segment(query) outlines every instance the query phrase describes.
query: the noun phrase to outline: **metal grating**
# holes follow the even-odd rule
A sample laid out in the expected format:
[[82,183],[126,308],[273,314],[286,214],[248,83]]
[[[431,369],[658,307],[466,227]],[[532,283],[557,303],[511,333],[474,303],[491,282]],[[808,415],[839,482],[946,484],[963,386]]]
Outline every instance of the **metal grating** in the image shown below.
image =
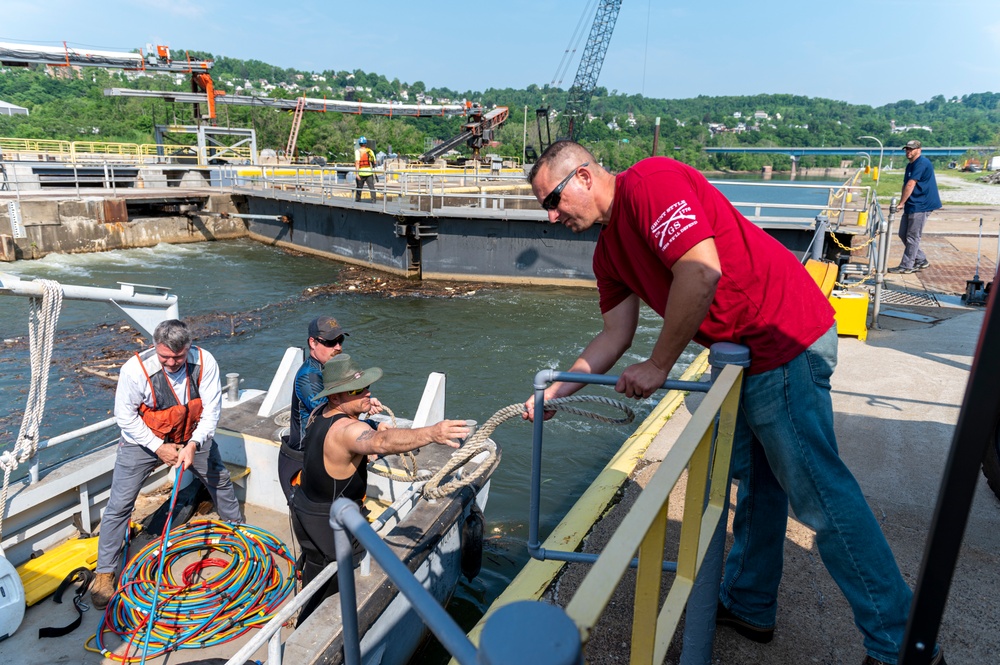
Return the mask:
[[936,307],[940,305],[934,295],[924,292],[901,291],[886,289],[881,290],[881,303],[886,304]]

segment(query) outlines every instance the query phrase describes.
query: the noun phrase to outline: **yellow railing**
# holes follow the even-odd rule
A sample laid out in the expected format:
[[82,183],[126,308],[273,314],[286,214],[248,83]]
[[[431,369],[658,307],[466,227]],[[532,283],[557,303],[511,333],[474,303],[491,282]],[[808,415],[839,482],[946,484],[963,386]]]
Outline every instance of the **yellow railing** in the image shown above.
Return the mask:
[[[867,210],[870,188],[859,184],[863,169],[859,168],[853,176],[847,179],[843,185],[836,189],[831,189],[828,199],[827,208],[822,214],[826,215],[831,222],[831,225],[835,227],[848,222],[847,213],[857,213],[856,224],[863,227],[867,222]],[[857,194],[862,195],[862,200],[852,207],[848,208]]]
[[[9,159],[22,154],[34,157],[46,156],[56,161],[73,161],[91,159],[112,159],[132,162],[157,160],[169,163],[172,157],[191,157],[196,155],[197,147],[193,145],[167,144],[162,145],[113,142],[45,140],[0,137],[0,148]],[[252,156],[249,146],[228,147],[224,146],[210,146],[210,157],[219,157],[223,159],[234,159],[249,160]]]
[[71,144],[69,141],[57,140],[46,140],[15,138],[6,138],[0,137],[0,148],[5,153],[18,153],[23,152],[27,153],[70,154],[71,150]]
[[[726,366],[656,472],[627,514],[565,609],[580,630],[582,641],[586,642],[638,550],[639,562],[635,585],[630,663],[661,663],[664,659],[713,534],[723,514],[743,370],[735,366]],[[688,473],[677,558],[677,572],[662,607],[659,603],[669,497],[685,469]],[[717,416],[718,424],[713,456],[713,438]],[[708,504],[704,502],[706,487],[710,490]]]

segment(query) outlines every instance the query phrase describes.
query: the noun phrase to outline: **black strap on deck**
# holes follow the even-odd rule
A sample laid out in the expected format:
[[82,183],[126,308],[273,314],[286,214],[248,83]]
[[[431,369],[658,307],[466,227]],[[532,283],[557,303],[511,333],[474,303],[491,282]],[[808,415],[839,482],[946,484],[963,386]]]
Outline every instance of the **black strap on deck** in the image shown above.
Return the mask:
[[81,625],[83,613],[91,608],[82,600],[88,591],[94,578],[94,573],[86,567],[81,567],[72,571],[60,584],[53,597],[54,603],[62,603],[62,595],[73,585],[79,583],[80,585],[73,599],[73,603],[78,613],[78,617],[69,625],[62,627],[49,627],[39,629],[38,638],[56,638],[69,634]]

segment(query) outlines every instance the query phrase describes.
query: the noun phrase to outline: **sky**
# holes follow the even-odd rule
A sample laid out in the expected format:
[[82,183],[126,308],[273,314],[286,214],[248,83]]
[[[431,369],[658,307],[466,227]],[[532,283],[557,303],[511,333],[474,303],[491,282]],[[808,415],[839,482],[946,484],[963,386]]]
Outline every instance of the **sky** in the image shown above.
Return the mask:
[[[878,106],[905,99],[922,102],[938,95],[951,96],[1000,90],[1000,3],[996,0],[881,0],[824,2],[813,0],[716,1],[672,0],[624,0],[597,84],[612,92],[672,99],[708,96],[786,93]],[[127,51],[153,43],[310,71],[363,69],[405,82],[423,81],[428,87],[445,87],[459,92],[551,84],[587,7],[598,0],[510,0],[500,3],[451,2],[447,0],[340,2],[329,0],[143,0],[88,2],[77,0],[2,0],[0,7],[0,41],[97,48]],[[571,86],[594,12],[582,20],[583,33],[560,87]]]

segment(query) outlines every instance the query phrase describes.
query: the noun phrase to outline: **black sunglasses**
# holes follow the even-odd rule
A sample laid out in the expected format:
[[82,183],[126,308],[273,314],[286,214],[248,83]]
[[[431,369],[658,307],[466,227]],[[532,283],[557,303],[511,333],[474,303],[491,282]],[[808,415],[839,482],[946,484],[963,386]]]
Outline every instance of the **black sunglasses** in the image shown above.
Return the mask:
[[347,392],[348,395],[352,396],[356,396],[360,395],[369,390],[370,386],[365,386],[365,387],[353,390]]
[[585,162],[574,169],[544,198],[541,204],[542,208],[548,211],[556,209],[561,201],[561,194],[563,190],[569,182],[576,174],[579,169],[588,166],[590,162]]
[[326,340],[319,338],[314,338],[318,343],[326,347],[331,348],[340,345],[342,345],[345,339],[345,335],[341,335],[332,340]]

